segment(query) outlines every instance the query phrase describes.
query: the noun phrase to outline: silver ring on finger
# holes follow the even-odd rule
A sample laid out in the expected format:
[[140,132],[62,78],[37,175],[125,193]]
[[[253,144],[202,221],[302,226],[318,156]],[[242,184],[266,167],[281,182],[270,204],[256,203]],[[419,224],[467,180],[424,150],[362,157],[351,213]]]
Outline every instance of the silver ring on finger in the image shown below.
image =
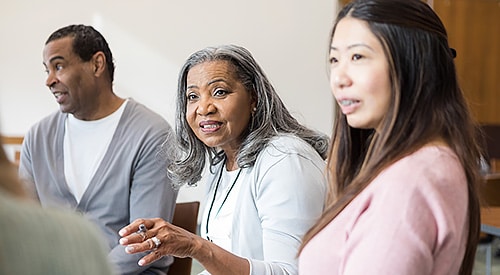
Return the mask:
[[136,233],[140,235],[141,235],[142,239],[142,241],[146,240],[147,237],[146,234],[147,229],[145,225],[144,224],[140,224],[139,226],[139,230]]
[[152,242],[153,242],[155,247],[153,248],[155,249],[159,249],[157,248],[161,245],[161,241],[155,236],[151,238]]

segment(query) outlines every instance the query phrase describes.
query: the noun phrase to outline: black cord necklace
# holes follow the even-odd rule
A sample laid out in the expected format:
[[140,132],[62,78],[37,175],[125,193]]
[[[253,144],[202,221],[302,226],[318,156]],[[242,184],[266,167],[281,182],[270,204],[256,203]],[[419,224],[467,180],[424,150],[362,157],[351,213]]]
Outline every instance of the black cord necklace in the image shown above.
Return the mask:
[[[223,171],[225,166],[226,160],[224,160],[224,162],[222,166],[221,167],[218,179],[216,185],[212,201],[209,209],[208,212],[206,223],[206,235],[208,240],[211,241],[209,237],[208,236],[208,231],[210,217],[213,206],[216,198],[217,192],[218,189],[221,181]],[[240,168],[236,177],[230,187],[226,195],[221,204],[217,213],[221,210],[222,207],[225,203],[228,198],[228,197],[236,183],[241,173],[242,169]]]

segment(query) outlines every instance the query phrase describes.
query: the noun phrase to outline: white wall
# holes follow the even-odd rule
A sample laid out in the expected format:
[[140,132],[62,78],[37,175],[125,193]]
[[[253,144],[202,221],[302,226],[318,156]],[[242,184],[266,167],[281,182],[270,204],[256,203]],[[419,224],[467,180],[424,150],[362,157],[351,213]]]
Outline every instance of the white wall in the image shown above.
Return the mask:
[[311,127],[329,134],[332,122],[332,98],[329,88],[326,68],[328,37],[335,10],[334,0],[211,0],[180,0],[176,1],[160,0],[89,0],[85,1],[57,0],[0,0],[0,120],[0,133],[4,135],[23,135],[33,123],[58,108],[53,97],[44,85],[45,75],[42,63],[42,51],[45,40],[55,29],[69,24],[80,23],[93,25],[104,35],[110,45],[116,63],[115,82],[115,92],[122,97],[132,97],[159,113],[172,123],[175,106],[174,102],[178,70],[190,53],[207,46],[230,43],[238,44],[249,49],[265,71],[286,104],[299,120]]

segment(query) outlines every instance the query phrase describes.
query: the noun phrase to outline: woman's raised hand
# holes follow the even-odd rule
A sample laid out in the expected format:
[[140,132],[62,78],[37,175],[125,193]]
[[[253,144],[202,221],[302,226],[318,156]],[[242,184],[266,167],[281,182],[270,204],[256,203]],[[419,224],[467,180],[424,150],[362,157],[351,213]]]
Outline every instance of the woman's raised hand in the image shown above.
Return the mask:
[[150,253],[139,260],[138,264],[141,266],[147,265],[167,255],[172,255],[178,257],[193,257],[194,248],[199,241],[203,241],[200,237],[188,231],[174,225],[158,217],[153,219],[138,219],[120,230],[119,234],[122,238],[119,240],[120,244],[126,246],[125,251],[130,254],[151,251]]

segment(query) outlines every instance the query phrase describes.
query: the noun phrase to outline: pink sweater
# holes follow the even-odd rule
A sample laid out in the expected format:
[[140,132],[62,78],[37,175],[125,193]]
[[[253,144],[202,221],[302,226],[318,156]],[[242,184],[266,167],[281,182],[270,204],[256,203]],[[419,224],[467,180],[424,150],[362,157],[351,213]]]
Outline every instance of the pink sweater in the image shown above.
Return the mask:
[[305,246],[299,258],[299,275],[344,274],[419,274],[457,274],[464,254],[468,228],[468,195],[466,179],[463,169],[455,154],[447,147],[428,146],[397,162],[385,170],[332,221]]

